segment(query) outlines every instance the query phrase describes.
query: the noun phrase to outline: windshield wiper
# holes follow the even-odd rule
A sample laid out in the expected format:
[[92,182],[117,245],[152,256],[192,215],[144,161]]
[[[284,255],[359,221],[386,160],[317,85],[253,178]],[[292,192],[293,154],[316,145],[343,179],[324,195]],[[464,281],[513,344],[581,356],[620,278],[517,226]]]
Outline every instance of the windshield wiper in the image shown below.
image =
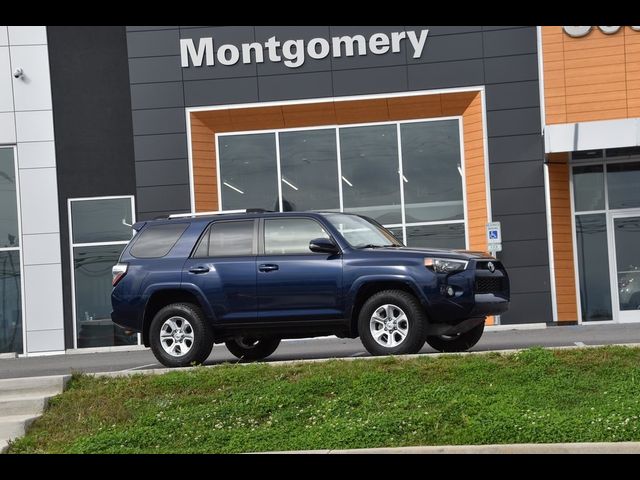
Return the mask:
[[360,249],[371,248],[376,248],[393,247],[397,247],[400,245],[390,244],[381,245],[371,244],[368,244],[356,247],[356,248]]

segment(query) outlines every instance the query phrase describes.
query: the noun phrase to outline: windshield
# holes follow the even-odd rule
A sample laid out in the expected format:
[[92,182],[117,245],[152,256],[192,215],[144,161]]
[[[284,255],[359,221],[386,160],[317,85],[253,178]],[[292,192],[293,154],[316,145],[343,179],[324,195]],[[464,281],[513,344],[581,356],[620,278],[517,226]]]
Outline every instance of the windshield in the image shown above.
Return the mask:
[[324,214],[327,219],[342,235],[349,244],[355,248],[372,248],[386,246],[403,246],[401,242],[390,232],[382,226],[362,217],[337,213]]

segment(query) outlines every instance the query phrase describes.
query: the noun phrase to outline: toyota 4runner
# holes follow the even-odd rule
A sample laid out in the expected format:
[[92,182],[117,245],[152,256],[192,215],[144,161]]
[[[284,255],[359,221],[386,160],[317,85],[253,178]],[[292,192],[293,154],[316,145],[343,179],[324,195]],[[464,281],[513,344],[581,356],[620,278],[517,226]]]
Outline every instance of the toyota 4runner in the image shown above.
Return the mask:
[[367,350],[374,355],[418,353],[426,342],[437,350],[446,352],[463,351],[475,345],[483,333],[486,316],[500,314],[508,309],[510,295],[507,271],[499,261],[484,252],[406,247],[376,221],[360,215],[331,212],[274,212],[248,210],[243,213],[186,216],[135,223],[136,234],[123,251],[118,264],[113,267],[112,320],[129,332],[141,332],[145,346],[150,346],[157,359],[166,366],[183,366],[206,361],[214,344],[224,343],[235,356],[247,360],[263,359],[273,353],[283,338],[301,338],[330,335],[360,339]]

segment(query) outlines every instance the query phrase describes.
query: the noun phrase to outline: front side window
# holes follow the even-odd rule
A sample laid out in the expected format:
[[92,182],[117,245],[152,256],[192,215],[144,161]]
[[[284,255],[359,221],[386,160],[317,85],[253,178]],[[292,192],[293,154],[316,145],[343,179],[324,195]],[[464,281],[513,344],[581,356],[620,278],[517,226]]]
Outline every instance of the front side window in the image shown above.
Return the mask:
[[306,254],[313,254],[309,248],[310,241],[317,238],[330,238],[328,234],[319,223],[311,219],[293,218],[284,218],[280,219],[266,219],[264,223],[264,249],[266,255],[283,255]]
[[324,214],[327,219],[342,235],[351,246],[355,248],[362,248],[368,246],[384,246],[388,245],[397,246],[403,246],[391,232],[361,217],[354,215],[334,214]]

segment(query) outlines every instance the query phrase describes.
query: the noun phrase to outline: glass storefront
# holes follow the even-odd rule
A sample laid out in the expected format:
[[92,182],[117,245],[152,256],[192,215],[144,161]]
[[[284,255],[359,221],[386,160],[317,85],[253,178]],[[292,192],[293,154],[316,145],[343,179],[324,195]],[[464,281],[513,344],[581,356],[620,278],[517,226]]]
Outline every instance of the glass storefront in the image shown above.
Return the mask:
[[1,147],[0,152],[0,353],[6,353],[11,352],[22,353],[23,347],[21,283],[20,253],[18,214],[17,184],[14,153],[14,147]]
[[388,122],[375,124],[287,130],[241,134],[217,134],[216,139],[220,178],[221,210],[252,208],[287,211],[296,210],[346,211],[370,216],[391,229],[397,237],[409,246],[465,248],[465,228],[462,160],[460,138],[460,122],[457,118],[431,121]]
[[640,182],[640,149],[625,148],[602,151],[576,152],[572,155],[572,180],[581,311],[583,321],[640,321],[640,255],[638,248],[640,244],[640,191],[637,186]]
[[111,292],[112,267],[116,264],[124,247],[132,237],[132,228],[134,211],[132,197],[70,199],[70,218],[73,260],[76,336],[77,348],[138,344],[139,340],[138,335],[125,335],[124,330],[113,323],[110,318],[111,306],[110,296]]

